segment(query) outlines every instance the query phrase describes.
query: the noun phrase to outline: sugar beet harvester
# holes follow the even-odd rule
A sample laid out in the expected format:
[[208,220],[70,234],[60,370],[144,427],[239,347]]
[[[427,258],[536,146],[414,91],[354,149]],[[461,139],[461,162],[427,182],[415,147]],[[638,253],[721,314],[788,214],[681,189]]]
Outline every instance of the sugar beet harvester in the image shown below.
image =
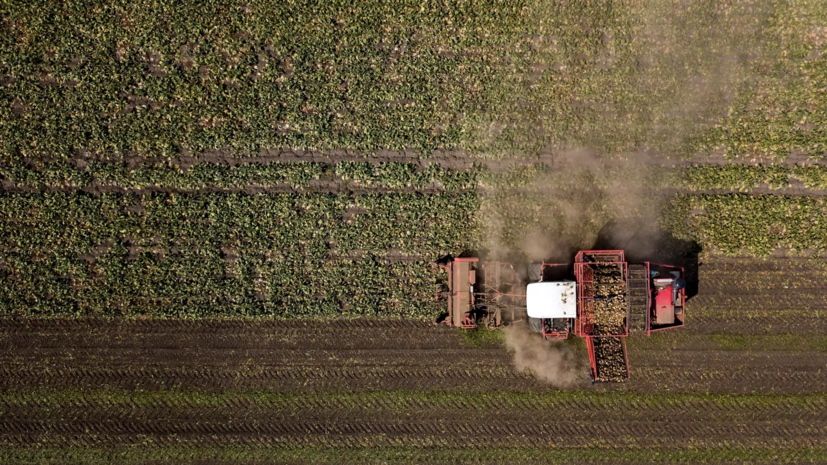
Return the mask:
[[576,254],[574,265],[543,262],[527,266],[526,278],[521,278],[512,264],[496,261],[481,263],[479,258],[449,258],[439,265],[448,271],[448,316],[442,322],[456,327],[467,328],[487,327],[493,328],[525,320],[530,329],[548,339],[566,339],[570,334],[585,338],[591,366],[591,375],[595,381],[622,381],[629,378],[629,365],[625,339],[631,331],[649,335],[653,332],[683,326],[685,319],[685,281],[684,268],[647,262],[628,265],[623,250],[588,250]]

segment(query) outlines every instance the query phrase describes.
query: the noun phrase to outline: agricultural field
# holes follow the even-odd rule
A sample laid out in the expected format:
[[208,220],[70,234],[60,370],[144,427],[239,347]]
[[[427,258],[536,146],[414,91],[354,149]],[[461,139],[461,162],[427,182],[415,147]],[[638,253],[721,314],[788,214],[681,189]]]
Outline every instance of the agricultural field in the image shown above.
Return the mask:
[[[36,2],[9,0],[0,4],[0,463],[827,463],[827,120],[827,3],[813,0],[697,1],[486,0],[477,2],[339,1],[160,2],[155,0]],[[582,340],[536,342],[540,358],[565,371],[526,369],[508,331],[459,330],[432,324],[448,307],[435,297],[447,287],[447,275],[433,263],[442,256],[473,253],[518,262],[571,260],[578,249],[619,246],[638,259],[669,257],[689,267],[686,327],[628,339],[631,378],[623,383],[591,383],[584,377],[589,362]]]

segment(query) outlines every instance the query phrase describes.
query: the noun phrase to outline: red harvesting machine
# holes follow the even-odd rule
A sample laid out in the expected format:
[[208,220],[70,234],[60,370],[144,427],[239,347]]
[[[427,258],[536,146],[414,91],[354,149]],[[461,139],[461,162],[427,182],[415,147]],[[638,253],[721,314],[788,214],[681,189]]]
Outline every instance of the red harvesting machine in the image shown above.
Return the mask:
[[452,326],[464,328],[488,327],[494,328],[520,321],[526,321],[530,329],[549,339],[565,339],[571,334],[585,339],[591,366],[591,375],[595,381],[621,381],[629,378],[629,366],[625,340],[630,331],[649,335],[653,332],[683,326],[685,321],[685,275],[682,267],[646,262],[628,265],[623,250],[588,250],[577,253],[573,265],[556,263],[538,263],[527,266],[524,279],[512,264],[498,261],[482,262],[477,258],[449,258],[439,265],[448,272],[448,316],[443,322]]

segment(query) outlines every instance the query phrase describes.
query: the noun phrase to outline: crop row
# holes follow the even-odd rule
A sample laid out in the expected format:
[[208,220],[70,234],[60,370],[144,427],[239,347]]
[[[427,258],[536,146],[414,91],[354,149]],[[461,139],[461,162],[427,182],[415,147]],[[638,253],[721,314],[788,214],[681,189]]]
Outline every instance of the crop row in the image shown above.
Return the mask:
[[196,190],[200,189],[288,186],[295,188],[306,188],[311,180],[334,179],[349,181],[355,186],[376,187],[391,189],[423,189],[438,184],[443,190],[454,191],[471,189],[476,186],[481,169],[463,171],[431,165],[421,170],[418,164],[394,162],[374,164],[367,162],[342,162],[335,164],[308,162],[295,162],[253,163],[238,165],[199,163],[184,169],[168,162],[131,168],[125,163],[112,163],[92,161],[85,163],[82,168],[72,161],[53,161],[36,164],[20,163],[0,163],[0,176],[14,188],[47,189],[80,189],[92,186],[138,189],[157,188],[173,190]]
[[734,463],[779,464],[819,463],[827,460],[827,450],[821,447],[747,447],[739,445],[655,448],[611,448],[604,445],[581,448],[577,447],[477,447],[444,447],[438,440],[426,445],[389,445],[384,443],[382,447],[314,445],[304,445],[297,447],[259,445],[228,447],[180,445],[174,446],[154,445],[110,447],[5,447],[0,453],[0,463],[17,464],[77,464],[94,465],[116,463],[127,464],[160,463],[200,463],[212,461],[239,463],[286,463],[351,464],[379,463],[392,464],[431,463],[579,464],[586,463],[626,464],[647,463],[655,464],[696,463]]
[[123,4],[95,1],[75,6],[51,2],[5,5],[0,10],[9,29],[0,39],[1,81],[0,91],[0,137],[3,154],[46,154],[65,158],[77,150],[87,150],[107,157],[132,151],[152,156],[177,154],[179,148],[245,151],[265,147],[343,147],[362,149],[451,146],[461,138],[462,125],[454,121],[467,109],[479,108],[482,93],[495,79],[493,69],[524,22],[521,2],[490,0],[472,4],[366,1],[314,4],[269,1],[245,6],[206,5],[187,0],[171,6],[145,0]]
[[685,167],[675,171],[669,178],[675,187],[693,190],[704,190],[715,189],[748,191],[754,188],[765,186],[771,189],[784,189],[796,184],[808,189],[819,190],[827,189],[827,166],[823,165],[791,166],[775,165],[761,166],[754,166],[734,164],[722,165],[724,166],[701,165]]
[[[198,195],[174,194],[92,196],[84,193],[7,194],[0,196],[2,260],[2,312],[35,315],[269,315],[432,315],[439,308],[433,301],[437,283],[444,279],[430,264],[441,254],[462,252],[474,240],[476,196],[470,194],[442,195],[398,194],[380,195]],[[395,254],[386,259],[387,252],[411,256],[413,261],[400,262]]]
[[799,251],[824,251],[827,247],[827,200],[820,197],[731,194],[733,195],[679,195],[672,198],[665,205],[662,218],[663,227],[678,237],[695,240],[702,244],[730,254],[737,254],[746,250],[752,254],[761,256],[770,254],[775,248],[789,248]]
[[471,3],[372,2],[310,4],[270,1],[235,8],[184,0],[171,6],[143,0],[118,5],[98,0],[74,6],[52,1],[0,6],[5,25],[0,44],[0,156],[73,156],[76,151],[89,151],[103,158],[116,158],[130,152],[151,157],[214,149],[249,153],[265,147],[380,149],[457,147],[476,152],[530,156],[542,148],[591,146],[606,153],[633,152],[642,148],[665,153],[689,154],[723,147],[731,156],[765,154],[781,157],[792,151],[824,152],[825,105],[821,97],[826,69],[817,52],[818,34],[812,33],[826,18],[815,2],[773,2],[760,11],[737,2],[699,1],[690,7],[669,3],[659,5],[490,0]]
[[668,167],[638,165],[607,167],[602,169],[566,168],[553,169],[543,164],[518,164],[506,170],[491,171],[483,161],[463,171],[431,163],[423,168],[417,163],[393,162],[345,161],[334,164],[314,162],[278,162],[237,164],[197,163],[185,169],[171,162],[144,163],[134,169],[126,163],[89,161],[80,164],[76,161],[52,161],[44,162],[0,161],[0,177],[15,188],[46,189],[83,188],[92,185],[131,189],[162,188],[180,190],[219,188],[267,187],[284,185],[300,188],[306,187],[311,180],[334,179],[350,181],[359,186],[393,189],[422,189],[438,184],[443,190],[454,191],[481,187],[488,190],[519,189],[531,190],[542,189],[572,190],[579,189],[610,189],[623,184],[650,190],[674,189],[695,191],[710,190],[748,191],[760,187],[778,190],[797,185],[808,189],[819,190],[827,188],[827,165],[788,166],[780,165],[753,166],[739,164]]
[[642,189],[655,190],[672,189],[696,191],[707,190],[747,191],[760,187],[778,190],[797,185],[808,189],[819,190],[827,188],[827,165],[790,166],[778,165],[756,166],[738,164],[667,167],[639,165],[609,167],[601,169],[577,168],[552,169],[542,164],[516,165],[506,170],[492,171],[482,162],[465,171],[433,164],[423,168],[417,163],[393,162],[344,161],[334,164],[311,162],[278,162],[231,165],[201,162],[185,169],[171,162],[147,163],[133,169],[126,163],[90,161],[79,164],[75,161],[26,162],[0,160],[0,177],[15,188],[46,189],[83,188],[92,185],[134,189],[157,188],[184,190],[254,186],[266,187],[287,185],[296,188],[306,187],[311,180],[334,179],[350,181],[359,186],[393,189],[423,189],[437,184],[446,191],[466,190],[478,187],[490,190],[515,189],[535,190],[540,189],[572,190],[579,189],[610,189],[621,185],[638,185]]
[[549,189],[567,190],[586,189],[615,189],[621,187],[632,187],[636,190],[684,190],[693,191],[716,190],[746,192],[758,188],[777,190],[793,187],[820,190],[827,188],[827,165],[757,165],[735,164],[716,165],[704,164],[681,166],[652,166],[630,163],[624,166],[612,166],[596,168],[583,168],[562,166],[557,169],[550,169],[542,164],[517,166],[505,172],[492,173],[484,170],[479,178],[480,186],[498,189],[521,188],[526,190]]
[[671,393],[667,394],[640,394],[628,392],[554,391],[543,392],[491,391],[479,396],[470,397],[464,393],[432,391],[380,390],[365,392],[341,392],[289,393],[274,391],[234,391],[216,392],[167,390],[161,391],[93,390],[89,391],[39,389],[32,391],[6,391],[0,398],[0,411],[16,408],[27,408],[43,410],[89,408],[102,411],[124,409],[243,408],[252,411],[258,409],[321,411],[330,410],[358,410],[402,414],[409,410],[460,410],[480,412],[508,409],[513,413],[549,409],[560,409],[560,420],[578,416],[576,412],[603,411],[606,419],[624,417],[636,419],[680,414],[690,416],[702,412],[706,416],[719,415],[746,416],[771,415],[783,412],[803,416],[823,413],[827,407],[827,399],[818,394],[804,395],[759,395]]

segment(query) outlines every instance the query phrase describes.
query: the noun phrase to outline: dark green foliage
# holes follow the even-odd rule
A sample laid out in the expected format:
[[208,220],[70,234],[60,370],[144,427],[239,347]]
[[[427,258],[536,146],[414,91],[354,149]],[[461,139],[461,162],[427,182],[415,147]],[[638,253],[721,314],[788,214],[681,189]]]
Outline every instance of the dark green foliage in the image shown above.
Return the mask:
[[310,162],[277,162],[234,165],[207,163],[199,163],[187,168],[182,168],[167,162],[142,165],[132,169],[126,163],[94,162],[84,163],[82,168],[72,161],[52,161],[35,164],[18,162],[0,162],[0,179],[5,179],[13,188],[45,190],[56,189],[80,189],[98,187],[105,188],[136,189],[193,190],[288,186],[296,189],[307,187],[310,181],[324,178],[351,181],[355,187],[371,187],[387,189],[418,189],[437,188],[448,191],[462,191],[476,188],[478,177],[489,173],[482,168],[463,171],[431,165],[421,170],[418,164],[393,162],[389,163],[343,162],[334,165]]
[[[445,279],[430,263],[442,253],[460,253],[472,241],[477,200],[474,194],[446,195],[395,194],[381,195],[259,195],[219,194],[205,196],[174,194],[92,196],[84,193],[53,193],[45,194],[5,194],[0,197],[3,278],[0,282],[0,304],[4,314],[53,315],[248,316],[389,315],[429,316],[440,310],[433,301],[437,282]],[[410,255],[414,261],[386,261],[386,251]]]
[[719,189],[748,191],[758,187],[767,187],[771,189],[780,189],[790,187],[792,182],[799,182],[804,188],[819,190],[827,188],[827,165],[788,166],[774,165],[758,166],[735,164],[721,165],[701,165],[686,167],[675,171],[671,178],[674,187],[685,188],[695,190]]
[[523,4],[519,1],[493,0],[471,4],[423,3],[418,1],[306,2],[159,2],[150,0],[107,2],[5,2],[0,8],[4,28],[0,38],[0,74],[5,85],[0,86],[0,147],[3,157],[46,154],[63,159],[78,151],[89,151],[104,159],[117,159],[132,151],[140,155],[173,156],[184,148],[195,152],[210,149],[248,152],[264,147],[343,147],[361,149],[454,146],[461,137],[459,125],[449,123],[468,108],[479,107],[483,91],[491,81],[496,52],[518,30]]
[[723,148],[731,157],[770,156],[782,158],[793,150],[818,155],[825,150],[823,89],[827,78],[815,31],[827,16],[824,5],[770,0],[761,9],[733,1],[629,3],[484,0],[480,2],[356,1],[157,2],[151,1],[24,2],[15,0],[0,5],[0,158],[42,155],[62,159],[84,152],[97,159],[120,160],[128,156],[165,158],[208,150],[253,154],[264,148],[418,149],[425,155],[433,148],[463,149],[493,156],[532,156],[548,148],[590,147],[608,155],[646,150],[683,156]]
[[776,248],[789,248],[799,251],[824,251],[827,247],[827,203],[823,197],[817,197],[733,194],[735,195],[688,195],[676,196],[665,205],[663,226],[678,237],[694,239],[705,245],[722,251],[728,254],[737,254],[744,251],[760,256],[768,255]]

